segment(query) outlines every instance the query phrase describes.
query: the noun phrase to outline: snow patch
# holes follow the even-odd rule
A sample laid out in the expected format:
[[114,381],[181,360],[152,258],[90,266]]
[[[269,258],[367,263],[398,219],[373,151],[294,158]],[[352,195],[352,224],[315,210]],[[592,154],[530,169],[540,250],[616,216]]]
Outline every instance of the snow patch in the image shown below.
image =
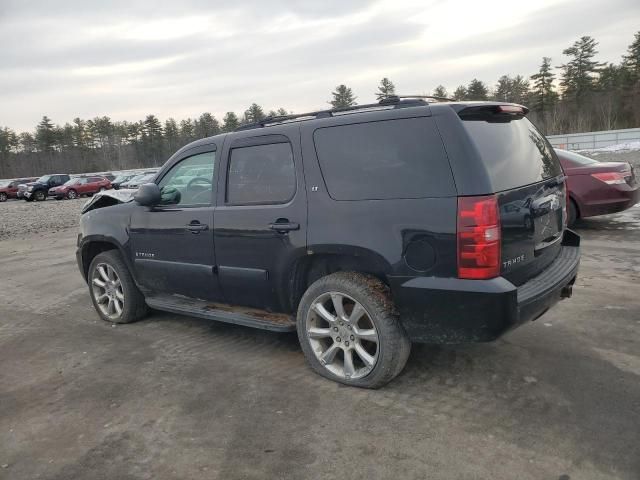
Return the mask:
[[634,141],[618,144],[592,149],[587,149],[575,150],[581,152],[587,152],[591,153],[602,152],[612,152],[631,151],[635,151],[640,150],[640,141]]

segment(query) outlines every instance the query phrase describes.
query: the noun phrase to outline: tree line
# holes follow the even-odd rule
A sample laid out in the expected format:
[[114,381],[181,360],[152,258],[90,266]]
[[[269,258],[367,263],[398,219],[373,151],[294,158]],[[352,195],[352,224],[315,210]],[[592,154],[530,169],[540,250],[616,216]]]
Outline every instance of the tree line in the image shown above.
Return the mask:
[[[56,171],[74,173],[161,165],[171,153],[193,140],[231,131],[244,124],[260,121],[269,116],[279,116],[291,113],[283,108],[267,111],[254,102],[240,115],[228,111],[220,121],[207,111],[196,118],[177,120],[170,118],[163,122],[154,115],[147,115],[143,121],[112,121],[107,115],[89,120],[75,118],[72,123],[57,125],[45,115],[33,132],[16,132],[8,127],[0,127],[0,179]],[[554,67],[552,57],[543,57],[538,71],[528,76],[504,74],[491,86],[476,78],[450,92],[440,84],[430,93],[434,96],[462,100],[491,100],[520,103],[530,107],[529,117],[546,134],[568,133],[636,127],[640,125],[640,30],[618,64],[597,61],[597,40],[585,35],[563,50],[564,63]],[[328,103],[335,109],[357,105],[357,98],[352,89],[343,84],[335,88]],[[383,78],[374,93],[378,100],[396,93],[396,87],[389,78]]]

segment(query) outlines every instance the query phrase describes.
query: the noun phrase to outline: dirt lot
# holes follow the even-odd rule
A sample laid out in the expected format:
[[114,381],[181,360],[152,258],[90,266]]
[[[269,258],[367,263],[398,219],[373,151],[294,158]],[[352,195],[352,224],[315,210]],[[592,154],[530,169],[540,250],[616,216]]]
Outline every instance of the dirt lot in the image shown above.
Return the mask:
[[[137,324],[113,327],[97,318],[74,262],[75,229],[58,229],[76,215],[67,209],[80,208],[82,201],[19,205],[37,211],[44,224],[37,235],[6,237],[0,243],[0,479],[176,479],[367,478],[428,479],[640,479],[640,206],[622,214],[582,222],[577,229],[583,236],[583,262],[573,298],[560,304],[547,315],[492,344],[414,348],[404,374],[379,392],[340,387],[313,374],[305,364],[295,337],[159,313]],[[8,204],[0,206],[2,222],[6,219]]]

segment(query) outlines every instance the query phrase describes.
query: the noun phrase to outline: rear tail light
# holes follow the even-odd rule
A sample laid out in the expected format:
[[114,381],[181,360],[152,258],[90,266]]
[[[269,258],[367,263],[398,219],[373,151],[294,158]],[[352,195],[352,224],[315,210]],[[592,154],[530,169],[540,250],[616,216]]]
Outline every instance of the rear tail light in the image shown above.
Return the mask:
[[591,176],[605,183],[610,185],[617,184],[625,184],[626,182],[625,178],[628,174],[628,172],[604,172],[600,173],[595,173],[591,174]]
[[493,195],[488,196],[458,197],[457,236],[458,277],[464,279],[487,279],[497,277],[500,271],[501,237],[497,198]]

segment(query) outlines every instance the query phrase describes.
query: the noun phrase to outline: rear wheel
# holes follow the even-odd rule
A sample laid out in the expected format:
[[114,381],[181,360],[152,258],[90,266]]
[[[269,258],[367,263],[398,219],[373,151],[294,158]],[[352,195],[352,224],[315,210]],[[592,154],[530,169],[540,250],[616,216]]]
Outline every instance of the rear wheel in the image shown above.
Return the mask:
[[368,388],[379,388],[394,378],[403,370],[410,352],[411,344],[395,312],[388,288],[377,278],[353,272],[338,272],[322,278],[312,284],[302,297],[297,316],[297,328],[300,344],[310,366],[319,374],[334,381],[353,386]]
[[7,198],[7,194],[4,192],[0,192],[0,202],[6,202]]
[[42,201],[46,200],[46,196],[45,192],[41,191],[37,191],[34,195],[35,200],[38,201]]
[[568,221],[568,226],[573,226],[576,221],[579,217],[577,206],[574,200],[572,199],[571,198],[569,203],[568,210],[568,216],[567,223]]
[[144,297],[135,284],[127,267],[116,249],[98,254],[93,260],[89,268],[88,279],[92,302],[97,312],[103,320],[113,323],[131,323],[144,317],[148,310]]
[[71,189],[67,192],[67,198],[73,200],[71,199],[76,199],[78,196],[77,192],[75,190]]

